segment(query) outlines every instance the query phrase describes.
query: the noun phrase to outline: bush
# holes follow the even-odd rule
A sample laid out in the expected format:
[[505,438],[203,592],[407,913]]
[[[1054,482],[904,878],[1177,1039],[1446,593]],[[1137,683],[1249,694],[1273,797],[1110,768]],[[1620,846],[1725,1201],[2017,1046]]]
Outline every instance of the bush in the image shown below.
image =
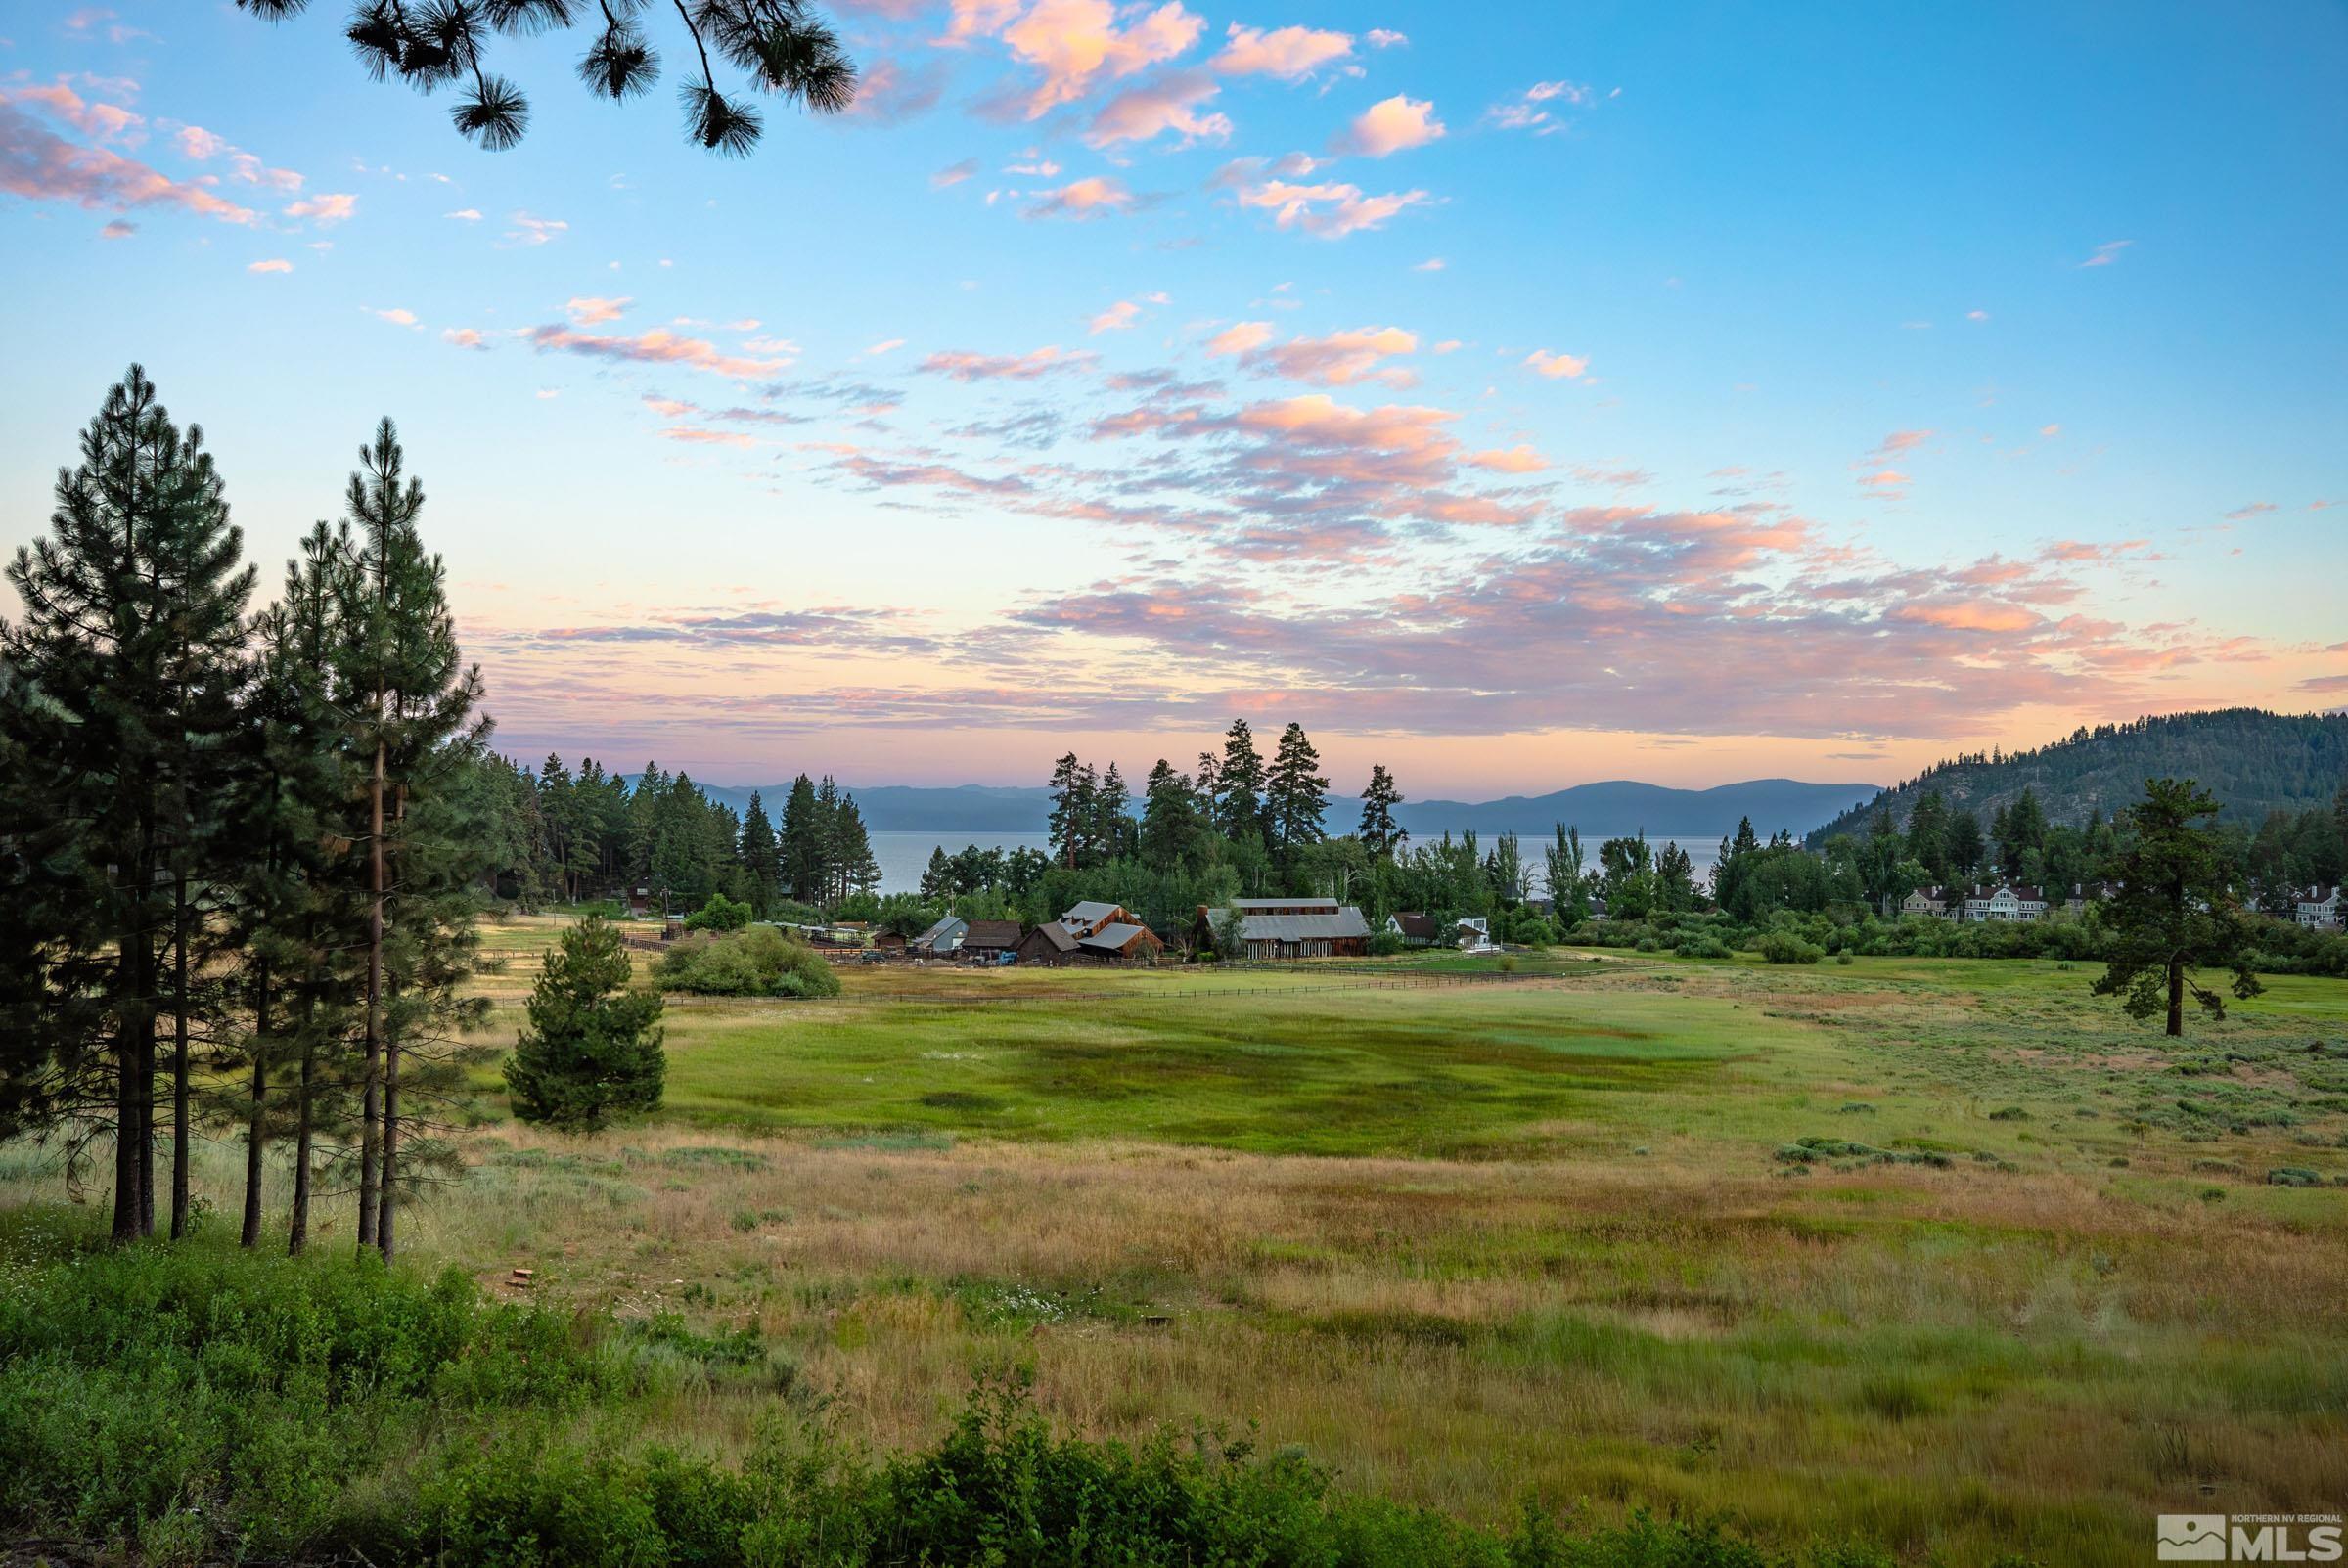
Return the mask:
[[811,949],[771,926],[761,925],[723,935],[697,935],[677,942],[655,966],[655,979],[660,989],[706,995],[820,998],[839,995],[840,983],[834,968]]
[[731,900],[721,892],[713,892],[701,910],[688,917],[683,924],[690,930],[739,931],[746,927],[752,918],[753,910],[751,904]]
[[1767,963],[1774,964],[1817,964],[1826,955],[1823,947],[1782,930],[1772,930],[1762,935],[1756,945],[1756,949]]
[[1406,944],[1400,934],[1387,930],[1379,930],[1371,936],[1367,950],[1371,956],[1389,957],[1397,955],[1405,951]]

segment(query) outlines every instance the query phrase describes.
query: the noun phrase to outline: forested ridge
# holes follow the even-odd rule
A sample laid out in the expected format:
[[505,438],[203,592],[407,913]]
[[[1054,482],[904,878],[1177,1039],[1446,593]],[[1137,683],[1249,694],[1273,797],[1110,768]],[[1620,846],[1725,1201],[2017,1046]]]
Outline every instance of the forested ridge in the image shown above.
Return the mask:
[[2191,778],[2212,791],[2222,804],[2222,821],[2255,827],[2273,812],[2299,813],[2329,803],[2348,775],[2348,713],[2285,715],[2252,707],[2138,718],[2132,722],[2080,728],[2060,740],[2033,749],[1964,754],[1942,761],[1813,831],[1808,840],[1816,846],[1844,833],[1862,833],[1881,810],[1904,828],[1919,799],[1935,790],[1953,808],[1968,809],[1984,819],[2016,803],[2026,789],[2035,794],[2050,824],[2084,828],[2093,818],[2109,819],[2141,795],[2147,778]]

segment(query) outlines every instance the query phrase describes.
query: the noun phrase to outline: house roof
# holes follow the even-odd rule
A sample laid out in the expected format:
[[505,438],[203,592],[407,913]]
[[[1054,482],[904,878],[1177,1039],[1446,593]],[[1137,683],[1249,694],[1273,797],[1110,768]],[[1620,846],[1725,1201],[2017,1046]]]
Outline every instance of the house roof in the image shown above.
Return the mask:
[[942,948],[950,950],[968,929],[967,923],[958,918],[949,916],[940,919],[915,939],[908,945],[935,950]]
[[2011,882],[1999,883],[1976,887],[1971,894],[1971,898],[1986,901],[1996,898],[2000,893],[2010,893],[2018,902],[2045,902],[2044,890],[2036,886]]
[[1359,908],[1343,907],[1331,914],[1295,915],[1242,915],[1242,940],[1249,942],[1268,941],[1288,942],[1365,938],[1371,933]]
[[1306,911],[1317,913],[1337,914],[1341,910],[1336,900],[1305,897],[1235,899],[1231,905],[1243,914],[1270,910]]
[[969,922],[968,931],[964,939],[964,946],[1000,949],[1016,946],[1021,936],[1021,925],[1016,920],[981,919]]
[[1390,918],[1398,933],[1406,937],[1419,937],[1431,938],[1437,935],[1439,928],[1432,917],[1422,912],[1397,913]]
[[1032,934],[1040,938],[1055,951],[1062,953],[1074,951],[1078,945],[1076,937],[1063,924],[1053,922],[1036,927]]
[[1124,951],[1137,937],[1150,936],[1154,940],[1153,934],[1149,932],[1146,927],[1132,923],[1118,922],[1103,926],[1081,941],[1081,945],[1088,948],[1099,948],[1113,951]]
[[1061,918],[1062,923],[1073,925],[1097,925],[1122,912],[1119,905],[1107,902],[1088,900],[1079,902],[1070,907]]

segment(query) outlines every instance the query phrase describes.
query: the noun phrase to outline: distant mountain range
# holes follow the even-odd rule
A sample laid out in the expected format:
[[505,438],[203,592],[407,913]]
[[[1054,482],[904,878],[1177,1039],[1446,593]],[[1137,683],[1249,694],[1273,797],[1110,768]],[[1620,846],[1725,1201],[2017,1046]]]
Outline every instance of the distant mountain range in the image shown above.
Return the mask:
[[1940,764],[1828,822],[1811,835],[1815,842],[1843,832],[1862,832],[1879,810],[1904,826],[1919,795],[1938,789],[1953,810],[1972,810],[1986,828],[1996,812],[2032,788],[2051,823],[2081,827],[2094,812],[2107,819],[2141,798],[2147,778],[2194,779],[2220,801],[2223,820],[2255,826],[2274,810],[2295,813],[2331,802],[2348,780],[2348,713],[2289,714],[2238,708],[2152,717],[2074,732],[2071,736],[2033,750],[1960,757]]
[[[1644,829],[1651,839],[1712,840],[1731,832],[1747,816],[1764,838],[1782,829],[1799,835],[1881,790],[1873,784],[1815,784],[1773,778],[1693,791],[1628,781],[1587,784],[1538,796],[1512,796],[1481,803],[1437,799],[1406,802],[1395,815],[1417,840],[1471,830],[1486,838],[1504,831],[1546,838],[1559,823],[1578,827],[1586,842]],[[883,786],[849,788],[870,830],[940,833],[1041,833],[1049,818],[1049,791],[1039,786],[971,785],[950,787]],[[752,787],[700,784],[703,793],[740,811],[746,809]],[[1331,831],[1351,831],[1356,807],[1341,796],[1332,802],[1328,822]],[[790,785],[757,785],[770,816],[779,816]]]

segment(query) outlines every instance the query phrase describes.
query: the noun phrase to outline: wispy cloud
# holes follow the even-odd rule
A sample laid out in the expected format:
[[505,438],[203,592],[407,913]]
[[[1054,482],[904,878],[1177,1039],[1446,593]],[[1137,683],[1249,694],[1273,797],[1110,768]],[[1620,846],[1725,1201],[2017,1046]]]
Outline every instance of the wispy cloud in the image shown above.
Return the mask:
[[678,365],[744,381],[776,373],[790,362],[786,356],[760,357],[726,353],[705,339],[683,336],[665,329],[654,329],[631,336],[589,334],[562,324],[548,324],[527,330],[526,339],[541,352],[562,352],[624,362]]

